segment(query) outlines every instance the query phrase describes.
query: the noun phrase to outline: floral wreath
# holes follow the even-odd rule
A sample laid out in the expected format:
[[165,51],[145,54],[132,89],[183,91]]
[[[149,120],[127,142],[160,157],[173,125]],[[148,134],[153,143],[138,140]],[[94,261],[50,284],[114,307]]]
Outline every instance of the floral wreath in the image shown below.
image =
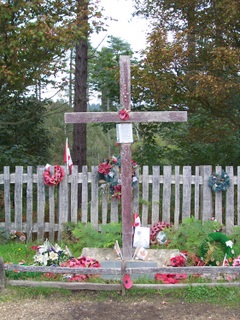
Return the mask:
[[233,262],[234,256],[234,248],[233,243],[226,235],[219,232],[213,232],[208,235],[208,237],[203,243],[201,247],[201,260],[205,259],[207,264],[212,265],[217,265],[217,263],[215,260],[206,258],[209,254],[211,255],[212,248],[210,248],[209,244],[214,241],[219,242],[223,245],[224,249],[224,259],[223,261],[224,265],[227,264],[231,266]]
[[230,185],[230,179],[227,173],[223,171],[222,171],[221,175],[215,173],[210,176],[208,182],[209,187],[211,187],[214,192],[226,191]]
[[54,186],[59,184],[63,179],[65,174],[64,170],[61,166],[57,165],[54,166],[54,172],[52,175],[50,171],[51,166],[50,165],[46,165],[45,170],[43,175],[44,179],[44,183],[49,186]]
[[151,244],[153,244],[157,243],[157,242],[156,238],[158,233],[161,231],[162,231],[166,228],[170,228],[171,226],[170,224],[165,222],[159,222],[161,221],[157,222],[152,226],[150,228],[150,240]]
[[[98,171],[100,187],[101,188],[105,190],[108,190],[110,194],[112,194],[113,198],[120,199],[121,197],[121,182],[120,178],[121,162],[120,156],[118,157],[112,156],[112,158],[108,159],[103,159],[105,160],[101,163],[100,163],[98,167]],[[136,162],[132,160],[131,162],[132,166],[132,187],[134,188],[137,184],[138,179],[136,175],[137,162],[136,164]]]

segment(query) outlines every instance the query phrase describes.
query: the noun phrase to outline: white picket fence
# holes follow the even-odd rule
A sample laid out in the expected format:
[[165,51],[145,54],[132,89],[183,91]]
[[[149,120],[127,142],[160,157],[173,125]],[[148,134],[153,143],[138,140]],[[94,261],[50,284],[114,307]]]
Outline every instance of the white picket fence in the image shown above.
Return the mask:
[[[64,222],[90,222],[95,227],[111,222],[119,222],[121,218],[121,210],[120,201],[111,198],[109,194],[100,192],[99,186],[97,167],[92,167],[90,172],[86,166],[82,167],[82,172],[78,173],[77,166],[73,166],[72,175],[66,175],[61,183],[54,187],[45,186],[43,177],[44,167],[38,167],[34,173],[32,167],[24,168],[18,165],[12,174],[6,165],[0,177],[0,226],[10,230],[24,231],[28,240],[36,239],[41,242],[47,237],[52,241],[61,239]],[[184,218],[193,216],[197,219],[207,220],[213,217],[226,226],[226,231],[230,232],[235,225],[240,225],[240,167],[225,166],[225,168],[208,166],[193,167],[189,166],[165,166],[161,167],[157,166],[149,167],[144,165],[138,173],[139,183],[133,191],[133,212],[139,213],[143,226],[149,226],[158,221],[170,222],[176,226],[180,224]],[[223,168],[230,177],[230,186],[226,192],[214,193],[208,185],[208,180],[212,173],[221,173]],[[78,184],[82,185],[82,207],[78,209]]]

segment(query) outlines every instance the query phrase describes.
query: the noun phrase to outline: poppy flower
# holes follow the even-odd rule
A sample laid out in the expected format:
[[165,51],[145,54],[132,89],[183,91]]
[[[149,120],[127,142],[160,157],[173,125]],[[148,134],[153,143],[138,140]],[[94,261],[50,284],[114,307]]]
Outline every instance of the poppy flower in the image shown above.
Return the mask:
[[129,274],[126,274],[123,278],[123,284],[126,289],[130,289],[132,287],[133,283]]
[[129,110],[128,110],[125,108],[119,111],[119,116],[121,120],[125,120],[125,121],[129,119]]

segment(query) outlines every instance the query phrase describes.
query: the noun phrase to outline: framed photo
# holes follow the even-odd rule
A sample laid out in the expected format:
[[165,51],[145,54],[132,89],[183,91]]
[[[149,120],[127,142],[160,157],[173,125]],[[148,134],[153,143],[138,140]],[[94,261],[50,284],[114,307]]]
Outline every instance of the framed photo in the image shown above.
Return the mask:
[[150,242],[150,228],[146,227],[135,227],[134,237],[133,242],[133,247],[137,248],[138,247],[149,248]]

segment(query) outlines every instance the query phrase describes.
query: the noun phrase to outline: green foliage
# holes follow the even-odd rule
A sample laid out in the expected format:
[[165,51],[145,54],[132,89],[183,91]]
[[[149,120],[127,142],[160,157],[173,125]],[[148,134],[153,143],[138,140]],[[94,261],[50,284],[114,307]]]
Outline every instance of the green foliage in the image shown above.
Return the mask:
[[102,100],[102,104],[101,109],[105,111],[108,110],[116,110],[116,107],[119,106],[119,86],[115,84],[119,76],[119,59],[120,55],[132,55],[132,51],[130,45],[126,42],[119,38],[113,36],[109,36],[108,45],[107,47],[104,47],[99,51],[94,52],[89,65],[89,77],[90,89],[100,94]]
[[171,229],[166,229],[166,233],[168,234],[168,238],[170,242],[168,246],[169,249],[173,248],[177,248],[180,250],[186,250],[190,253],[194,253],[198,256],[201,257],[200,249],[203,242],[208,236],[208,234],[215,230],[219,230],[222,226],[221,224],[216,221],[212,220],[203,221],[195,219],[194,216],[190,218],[186,218],[178,228],[178,229],[173,228]]
[[17,165],[28,166],[26,165],[35,166],[43,164],[47,161],[49,149],[49,142],[48,129],[44,127],[43,122],[45,114],[46,114],[45,103],[38,100],[33,97],[16,96],[18,98],[13,98],[9,101],[7,99],[0,96],[0,129],[0,169],[4,166],[9,166],[12,168]]
[[9,240],[10,235],[9,234],[6,230],[5,228],[0,226],[0,245],[6,244]]
[[107,248],[113,247],[117,239],[120,246],[122,242],[122,227],[120,223],[112,223],[104,225],[101,225],[101,231],[97,231],[90,223],[82,224],[84,223],[78,223],[72,232],[73,235],[76,240],[71,247],[72,253],[77,252],[81,252],[84,247]]
[[235,226],[233,229],[232,233],[229,235],[229,239],[234,243],[234,247],[235,255],[238,256],[240,255],[240,226]]

